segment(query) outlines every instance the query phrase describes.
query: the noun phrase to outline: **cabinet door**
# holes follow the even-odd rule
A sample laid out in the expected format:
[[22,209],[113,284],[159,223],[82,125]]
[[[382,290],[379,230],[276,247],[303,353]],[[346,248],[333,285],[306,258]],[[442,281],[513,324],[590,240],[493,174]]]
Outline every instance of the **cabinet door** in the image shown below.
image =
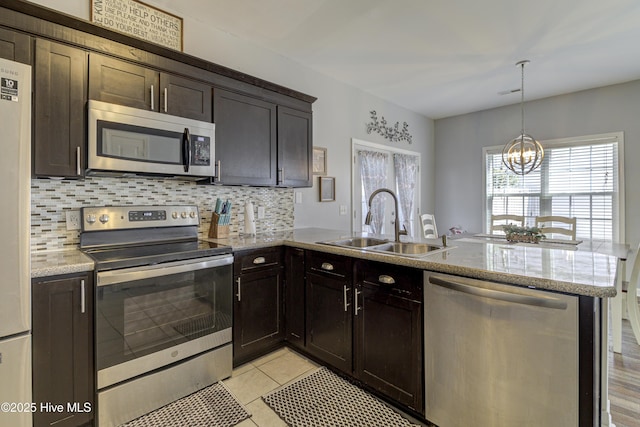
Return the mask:
[[278,106],[277,110],[278,116],[278,161],[279,185],[291,187],[312,187],[312,114],[285,107]]
[[51,42],[37,38],[34,73],[34,91],[35,95],[34,110],[34,175],[39,176],[79,177],[84,175],[86,142],[86,116],[85,105],[87,97],[87,53],[72,47]]
[[305,276],[304,250],[299,248],[285,247],[285,318],[286,340],[295,347],[304,348],[305,342]]
[[352,369],[352,316],[351,312],[352,296],[351,284],[344,277],[332,277],[328,275],[307,271],[306,282],[306,350],[323,361],[351,375]]
[[365,383],[400,403],[421,412],[423,407],[422,389],[423,379],[422,370],[421,307],[420,302],[404,298],[378,286],[358,285],[356,294],[357,314],[355,318],[356,333],[354,354],[355,376]]
[[89,58],[89,98],[92,99],[141,109],[159,111],[159,72],[124,61],[92,53]]
[[234,93],[219,89],[214,89],[214,116],[216,140],[215,152],[216,160],[220,162],[219,181],[224,184],[269,185],[276,185],[277,148],[276,141],[276,105],[244,95]]
[[368,261],[358,260],[356,264],[356,277],[354,317],[355,334],[354,347],[354,364],[355,376],[365,383],[396,401],[421,413],[423,406],[423,348],[422,295],[423,271],[412,268]]
[[237,366],[265,353],[279,345],[284,338],[284,327],[282,305],[283,301],[283,282],[282,277],[283,267],[278,267],[262,270],[237,276],[235,282],[235,291],[233,333],[234,366]]
[[160,86],[161,90],[160,97],[161,102],[160,111],[173,115],[209,122],[212,122],[212,87],[200,82],[166,73],[161,73],[160,78]]
[[[60,412],[38,411],[34,413],[34,426],[54,425],[58,427],[77,426],[90,422],[93,418],[94,400],[93,325],[93,287],[90,275],[61,278],[53,280],[33,281],[33,316],[32,330],[33,338],[33,399],[39,409],[41,402],[63,405],[64,410]],[[78,405],[75,411],[68,412],[68,403]]]
[[9,30],[0,28],[0,58],[8,59],[10,60],[31,65],[31,38],[27,35]]

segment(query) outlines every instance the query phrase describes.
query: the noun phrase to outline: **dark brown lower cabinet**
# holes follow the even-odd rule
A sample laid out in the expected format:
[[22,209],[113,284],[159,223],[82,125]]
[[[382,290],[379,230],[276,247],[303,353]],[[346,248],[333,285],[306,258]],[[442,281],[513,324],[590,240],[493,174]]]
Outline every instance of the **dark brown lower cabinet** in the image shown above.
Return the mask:
[[235,296],[234,300],[233,343],[233,365],[237,366],[264,354],[281,345],[285,335],[283,309],[284,298],[283,291],[283,283],[282,248],[268,248],[236,254],[234,262],[234,286]]
[[422,308],[422,271],[386,264],[362,261],[357,261],[356,266],[356,278],[354,305],[354,327],[355,331],[354,348],[354,376],[364,383],[394,400],[420,413],[423,409]]
[[62,406],[63,411],[34,411],[34,427],[49,426],[66,427],[90,425],[94,417],[94,393],[93,310],[93,276],[88,274],[68,276],[59,276],[52,278],[34,279],[32,284],[33,400],[39,409],[42,402]]
[[340,370],[351,375],[352,371],[352,285],[351,258],[318,252],[308,251],[305,259],[306,269],[306,351],[323,361]]
[[285,275],[285,336],[288,343],[295,348],[304,349],[305,343],[305,273],[304,250],[299,248],[285,247],[284,253]]

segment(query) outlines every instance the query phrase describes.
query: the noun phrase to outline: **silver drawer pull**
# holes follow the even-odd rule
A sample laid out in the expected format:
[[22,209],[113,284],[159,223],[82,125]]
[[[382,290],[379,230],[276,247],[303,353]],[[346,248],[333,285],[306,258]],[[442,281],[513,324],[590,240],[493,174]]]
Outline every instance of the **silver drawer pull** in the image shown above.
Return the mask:
[[393,277],[386,275],[380,275],[378,279],[380,283],[387,284],[395,284],[395,280]]
[[322,269],[328,271],[332,271],[334,270],[334,266],[330,263],[326,262],[323,262],[321,266]]
[[264,264],[266,261],[265,257],[257,257],[253,260],[253,264]]

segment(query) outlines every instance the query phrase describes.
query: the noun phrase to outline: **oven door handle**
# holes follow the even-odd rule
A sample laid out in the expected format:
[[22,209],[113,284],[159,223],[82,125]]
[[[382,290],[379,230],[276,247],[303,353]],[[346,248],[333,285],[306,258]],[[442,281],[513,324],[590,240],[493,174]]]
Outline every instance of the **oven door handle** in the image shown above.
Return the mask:
[[233,255],[221,255],[218,256],[194,259],[147,266],[127,268],[123,269],[99,272],[96,274],[96,281],[98,287],[152,278],[218,267],[233,264]]

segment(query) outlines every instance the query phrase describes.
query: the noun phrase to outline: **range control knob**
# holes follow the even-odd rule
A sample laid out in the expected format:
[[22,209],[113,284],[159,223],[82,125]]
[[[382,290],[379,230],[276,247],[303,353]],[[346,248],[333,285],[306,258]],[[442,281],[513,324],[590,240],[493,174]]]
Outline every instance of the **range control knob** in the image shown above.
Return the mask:
[[192,210],[189,214],[190,218],[194,218],[196,217],[196,213],[193,211]]
[[107,214],[103,214],[99,217],[99,221],[103,224],[106,224],[109,220],[109,216]]
[[181,214],[181,218],[187,218],[187,214],[186,212],[182,212]]
[[90,214],[86,216],[86,222],[90,224],[91,224],[95,223],[96,219],[96,216],[92,214]]
[[179,214],[177,213],[179,212],[174,212],[176,211],[172,212],[172,215],[171,215],[173,219],[177,219]]

